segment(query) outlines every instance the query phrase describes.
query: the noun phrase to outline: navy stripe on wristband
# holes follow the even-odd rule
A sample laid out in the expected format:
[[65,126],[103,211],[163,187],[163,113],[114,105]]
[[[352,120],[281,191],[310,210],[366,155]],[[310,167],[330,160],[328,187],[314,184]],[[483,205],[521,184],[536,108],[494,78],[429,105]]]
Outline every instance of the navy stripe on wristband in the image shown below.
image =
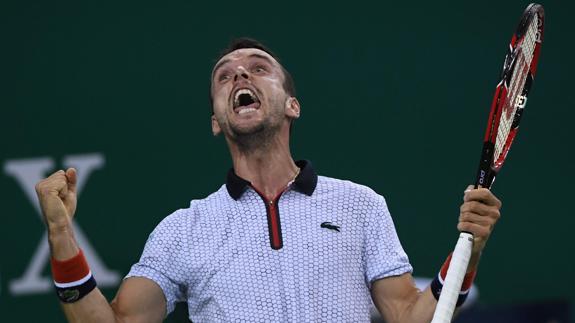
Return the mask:
[[73,303],[81,299],[95,288],[97,284],[94,278],[90,273],[86,280],[82,279],[83,282],[77,285],[73,285],[69,283],[63,284],[55,283],[56,293],[59,299],[64,303]]
[[[443,287],[443,283],[439,274],[431,281],[430,288],[433,295],[436,300],[439,300],[440,295]],[[456,303],[456,306],[460,306],[464,303],[468,296],[471,288],[467,289],[469,290],[461,291],[459,294],[458,299]]]
[[432,281],[430,285],[430,288],[433,295],[436,300],[439,300],[439,296],[440,296],[443,285],[440,281],[439,275],[436,275],[436,276]]
[[469,294],[469,290],[468,290],[464,292],[460,292],[458,299],[456,303],[456,307],[458,307],[462,305],[465,301],[467,298]]

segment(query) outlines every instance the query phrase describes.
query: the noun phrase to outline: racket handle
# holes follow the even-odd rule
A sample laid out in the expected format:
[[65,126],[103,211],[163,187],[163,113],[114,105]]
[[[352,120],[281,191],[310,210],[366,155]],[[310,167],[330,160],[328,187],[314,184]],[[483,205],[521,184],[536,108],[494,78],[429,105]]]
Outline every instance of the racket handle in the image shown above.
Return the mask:
[[473,235],[466,232],[461,232],[457,243],[449,266],[438,302],[431,323],[447,323],[451,322],[458,298],[463,280],[466,273],[470,258],[473,245]]

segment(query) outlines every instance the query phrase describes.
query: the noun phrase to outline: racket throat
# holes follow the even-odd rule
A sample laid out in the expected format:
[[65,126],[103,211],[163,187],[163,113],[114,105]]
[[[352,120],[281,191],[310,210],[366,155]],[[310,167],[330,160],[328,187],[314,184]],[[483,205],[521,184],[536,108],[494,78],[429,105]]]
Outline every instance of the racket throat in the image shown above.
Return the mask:
[[485,141],[483,145],[482,156],[480,160],[480,164],[478,168],[476,179],[475,188],[479,187],[490,188],[495,178],[496,172],[492,167],[494,159],[494,144],[489,141]]

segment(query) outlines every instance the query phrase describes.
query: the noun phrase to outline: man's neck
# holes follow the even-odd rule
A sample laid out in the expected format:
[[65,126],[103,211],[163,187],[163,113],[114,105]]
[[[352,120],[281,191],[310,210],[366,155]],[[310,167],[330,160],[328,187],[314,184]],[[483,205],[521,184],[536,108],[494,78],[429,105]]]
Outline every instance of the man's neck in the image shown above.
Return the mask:
[[292,158],[289,148],[289,143],[285,142],[276,142],[270,145],[266,145],[261,149],[257,149],[249,151],[243,151],[231,144],[230,149],[235,173],[242,178],[251,182],[251,184],[269,200],[273,199],[284,190],[289,182],[295,179],[299,171]]

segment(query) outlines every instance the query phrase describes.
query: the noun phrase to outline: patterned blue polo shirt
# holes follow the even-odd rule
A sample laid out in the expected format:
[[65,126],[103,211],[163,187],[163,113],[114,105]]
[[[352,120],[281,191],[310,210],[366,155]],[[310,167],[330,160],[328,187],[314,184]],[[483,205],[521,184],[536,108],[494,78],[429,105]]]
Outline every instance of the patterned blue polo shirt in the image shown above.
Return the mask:
[[271,201],[267,200],[245,180],[230,171],[226,185],[204,199],[192,201],[189,208],[178,210],[164,219],[149,236],[139,263],[133,265],[127,277],[136,276],[150,278],[162,288],[167,302],[167,314],[173,310],[176,302],[187,302],[190,319],[194,322],[369,322],[371,305],[370,288],[374,280],[410,272],[412,268],[398,238],[384,198],[367,187],[350,182],[316,175],[309,161],[299,161],[300,173],[284,192]]

